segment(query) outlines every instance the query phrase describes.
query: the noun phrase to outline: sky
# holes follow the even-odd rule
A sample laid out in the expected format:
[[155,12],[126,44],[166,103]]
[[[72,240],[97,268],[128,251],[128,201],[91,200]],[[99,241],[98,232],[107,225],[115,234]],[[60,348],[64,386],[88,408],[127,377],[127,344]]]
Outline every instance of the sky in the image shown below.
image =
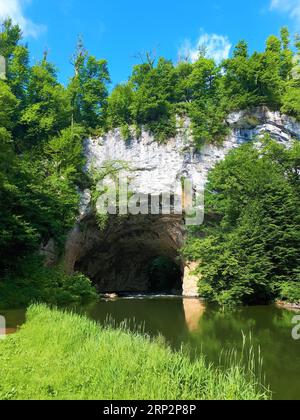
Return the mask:
[[98,58],[108,59],[112,85],[128,80],[133,65],[139,62],[139,54],[148,51],[153,51],[156,55],[177,61],[179,57],[188,57],[192,60],[196,60],[200,46],[205,44],[208,55],[220,61],[231,54],[233,46],[241,39],[247,40],[251,50],[263,50],[265,39],[271,34],[278,34],[281,26],[288,25],[292,33],[300,31],[300,0],[251,0],[247,1],[235,0],[154,0],[148,1],[134,0],[0,0],[0,19],[9,16],[22,27],[25,40],[29,45],[33,62],[40,60],[46,48],[49,53],[49,59],[59,68],[59,78],[62,83],[66,83],[72,74],[71,58],[75,48],[77,36],[82,35],[87,51]]

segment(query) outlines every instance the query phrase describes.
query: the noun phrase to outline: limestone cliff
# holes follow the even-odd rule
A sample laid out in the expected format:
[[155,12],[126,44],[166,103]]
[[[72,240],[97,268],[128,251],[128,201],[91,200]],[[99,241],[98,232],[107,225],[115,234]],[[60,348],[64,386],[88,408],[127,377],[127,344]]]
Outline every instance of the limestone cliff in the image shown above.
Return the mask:
[[[231,114],[227,120],[231,132],[222,145],[205,145],[200,152],[195,150],[188,121],[179,129],[176,137],[163,144],[158,144],[150,134],[143,131],[140,139],[133,139],[126,143],[121,137],[120,131],[116,130],[98,139],[86,139],[85,150],[87,160],[87,169],[101,170],[106,162],[117,161],[126,162],[130,168],[133,190],[138,193],[158,195],[171,190],[182,177],[188,178],[199,187],[204,187],[210,170],[233,149],[268,132],[273,138],[289,147],[294,138],[300,140],[300,124],[291,118],[263,108],[250,111],[243,111]],[[187,281],[183,288],[186,295],[195,295],[195,285],[191,283],[192,274],[178,259],[178,249],[182,246],[184,239],[184,219],[179,215],[159,216],[129,216],[121,220],[112,217],[107,228],[102,232],[98,229],[95,216],[91,210],[89,190],[82,194],[79,223],[70,234],[66,246],[65,264],[68,270],[80,269],[92,278],[102,292],[144,292],[149,290],[149,278],[144,269],[151,260],[162,255],[168,256],[178,263],[183,273],[189,273],[186,277]]]
[[300,124],[290,118],[263,108],[251,112],[243,111],[231,114],[226,121],[231,129],[231,133],[221,146],[211,145],[205,145],[200,152],[196,151],[193,145],[193,140],[188,120],[183,127],[178,129],[177,137],[163,144],[157,143],[149,133],[143,132],[141,138],[126,142],[122,139],[120,130],[116,130],[99,139],[87,139],[85,149],[89,167],[93,166],[97,169],[101,169],[106,161],[112,161],[116,160],[127,162],[134,173],[133,185],[136,192],[151,194],[158,194],[169,190],[182,177],[189,177],[195,185],[204,186],[209,172],[217,162],[224,159],[228,152],[244,143],[252,140],[257,136],[268,133],[280,142],[288,145],[294,137],[300,140]]

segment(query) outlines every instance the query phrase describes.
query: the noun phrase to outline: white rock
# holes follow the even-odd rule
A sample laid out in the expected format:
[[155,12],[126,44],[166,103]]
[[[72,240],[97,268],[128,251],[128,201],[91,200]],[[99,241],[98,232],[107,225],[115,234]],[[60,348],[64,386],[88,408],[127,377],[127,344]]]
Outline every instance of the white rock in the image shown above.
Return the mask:
[[[213,145],[205,145],[199,153],[193,147],[193,139],[189,128],[189,124],[185,122],[175,138],[171,139],[166,144],[160,144],[148,133],[143,130],[141,139],[133,139],[130,143],[126,143],[122,138],[119,130],[115,130],[98,139],[87,139],[85,143],[85,151],[87,158],[87,167],[99,170],[109,161],[119,161],[126,162],[132,171],[127,174],[133,178],[132,188],[136,193],[158,194],[176,190],[175,184],[184,177],[191,179],[194,185],[205,187],[209,171],[233,149],[244,143],[252,140],[256,137],[268,133],[277,140],[287,146],[291,145],[294,137],[300,141],[300,124],[292,118],[282,115],[278,112],[272,112],[265,108],[259,108],[252,111],[242,111],[231,114],[226,120],[232,129],[231,134],[226,139],[221,147]],[[81,215],[87,210],[90,197],[89,193],[85,192],[81,209]]]

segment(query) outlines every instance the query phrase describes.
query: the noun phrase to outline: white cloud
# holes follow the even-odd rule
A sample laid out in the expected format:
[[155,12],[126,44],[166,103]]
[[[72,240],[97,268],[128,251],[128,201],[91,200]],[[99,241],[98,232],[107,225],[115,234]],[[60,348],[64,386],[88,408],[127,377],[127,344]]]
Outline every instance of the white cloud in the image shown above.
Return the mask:
[[24,12],[24,8],[27,4],[31,3],[31,0],[0,0],[0,21],[10,16],[14,22],[20,25],[22,29],[24,36],[38,37],[39,33],[45,30],[45,26],[36,24],[29,19],[25,17]]
[[228,37],[226,36],[214,34],[202,34],[197,41],[194,46],[190,40],[186,40],[183,44],[179,51],[180,58],[187,58],[193,62],[195,62],[199,58],[200,52],[204,47],[206,52],[206,56],[215,60],[219,64],[223,60],[228,58],[229,56],[232,45]]
[[300,0],[271,0],[270,8],[271,10],[275,10],[289,14],[290,18],[294,19],[298,23],[300,24]]

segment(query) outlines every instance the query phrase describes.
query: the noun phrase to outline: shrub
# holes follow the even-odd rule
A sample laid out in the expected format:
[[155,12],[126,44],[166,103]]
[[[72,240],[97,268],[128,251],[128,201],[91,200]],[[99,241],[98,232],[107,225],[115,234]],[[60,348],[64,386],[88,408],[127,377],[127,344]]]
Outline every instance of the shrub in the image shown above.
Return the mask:
[[285,282],[280,285],[279,290],[279,296],[282,301],[285,301],[291,303],[300,303],[300,283],[292,282]]
[[19,261],[18,271],[6,276],[0,283],[0,307],[4,308],[21,307],[27,306],[31,303],[36,302],[41,302],[62,305],[77,302],[82,302],[87,300],[96,298],[97,294],[90,280],[82,274],[78,273],[71,275],[67,275],[61,267],[49,268],[43,266],[43,262],[40,257],[36,256]]

